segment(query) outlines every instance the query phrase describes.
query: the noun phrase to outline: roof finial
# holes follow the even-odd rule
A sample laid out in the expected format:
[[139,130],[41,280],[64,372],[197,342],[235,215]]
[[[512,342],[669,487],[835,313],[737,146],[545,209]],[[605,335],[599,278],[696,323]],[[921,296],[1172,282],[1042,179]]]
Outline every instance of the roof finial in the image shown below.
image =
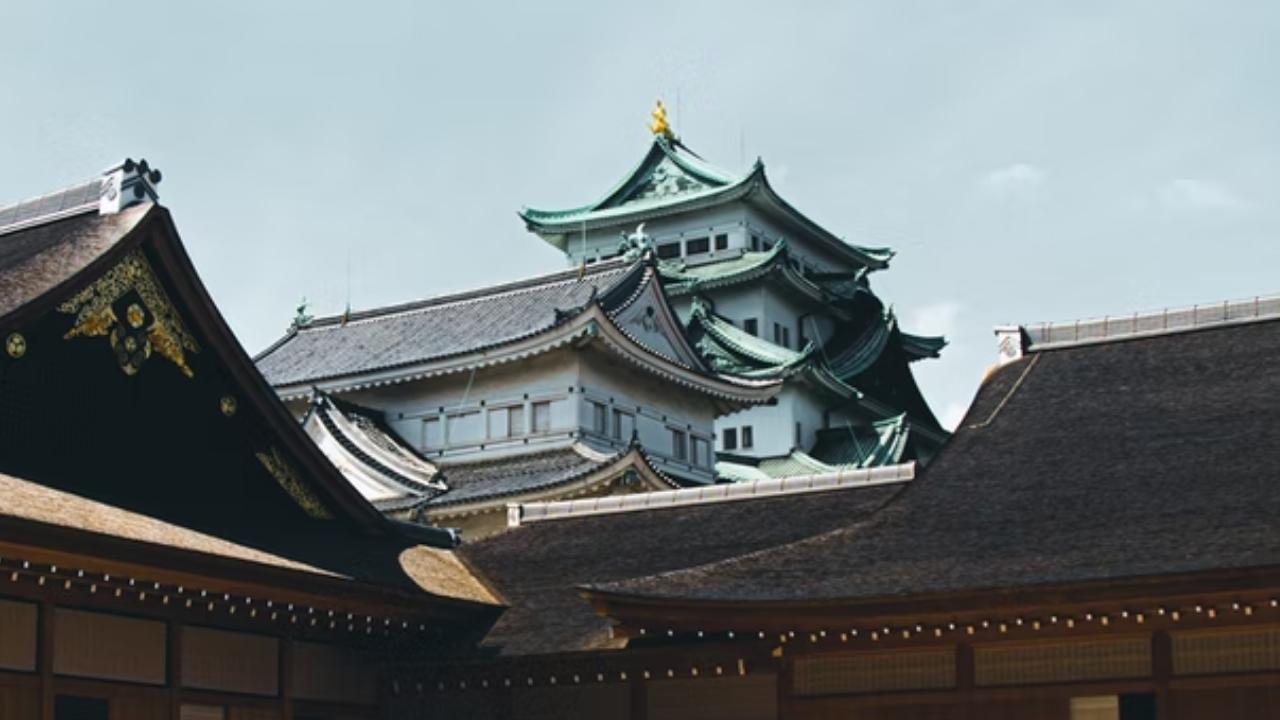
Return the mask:
[[661,136],[670,139],[675,136],[667,120],[666,109],[661,99],[657,99],[655,108],[651,113],[652,120],[648,126],[651,132],[656,136]]

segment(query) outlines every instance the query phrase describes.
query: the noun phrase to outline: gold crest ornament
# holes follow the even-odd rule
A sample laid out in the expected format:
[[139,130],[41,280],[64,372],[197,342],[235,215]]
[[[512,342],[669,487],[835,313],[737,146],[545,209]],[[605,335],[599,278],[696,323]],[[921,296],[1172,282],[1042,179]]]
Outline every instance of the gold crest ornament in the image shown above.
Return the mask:
[[673,138],[673,132],[668,121],[665,106],[659,98],[654,109],[651,113],[652,120],[648,126],[651,132],[655,135],[660,135],[667,138]]
[[291,464],[273,447],[270,452],[257,452],[256,456],[268,472],[282,488],[308,516],[318,519],[332,519],[332,514],[306,483],[298,477]]
[[64,335],[64,339],[106,336],[121,368],[127,375],[136,374],[154,351],[174,363],[187,378],[195,376],[186,359],[186,352],[199,353],[199,347],[161,285],[141,250],[134,249],[100,278],[59,306],[59,312],[75,315],[74,326]]
[[11,358],[18,359],[25,355],[27,348],[27,343],[24,336],[19,333],[15,332],[8,335],[5,342],[5,348],[7,353]]
[[223,415],[229,418],[234,416],[238,409],[238,404],[236,398],[230,395],[224,395],[219,402],[219,408]]

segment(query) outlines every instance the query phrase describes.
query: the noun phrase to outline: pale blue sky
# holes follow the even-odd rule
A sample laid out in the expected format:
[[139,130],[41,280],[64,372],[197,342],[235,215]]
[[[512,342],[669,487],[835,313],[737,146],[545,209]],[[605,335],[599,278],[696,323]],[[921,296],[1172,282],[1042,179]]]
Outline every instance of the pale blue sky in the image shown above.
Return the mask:
[[655,96],[667,98],[677,132],[707,159],[735,170],[763,155],[778,190],[810,216],[856,243],[895,246],[900,256],[873,281],[912,331],[948,333],[954,343],[941,360],[916,367],[939,416],[954,419],[968,402],[995,349],[990,328],[999,323],[1066,319],[1280,291],[1280,3],[953,2],[809,3],[802,10],[777,2],[493,4],[254,2],[18,3],[0,2],[0,204],[83,180],[122,156],[146,157],[166,173],[160,190],[207,285],[248,350],[257,351],[281,334],[304,293],[322,315],[343,310],[351,255],[350,299],[357,310],[562,268],[563,258],[525,230],[514,213],[520,206],[563,207],[593,200],[630,168],[649,143],[644,123]]

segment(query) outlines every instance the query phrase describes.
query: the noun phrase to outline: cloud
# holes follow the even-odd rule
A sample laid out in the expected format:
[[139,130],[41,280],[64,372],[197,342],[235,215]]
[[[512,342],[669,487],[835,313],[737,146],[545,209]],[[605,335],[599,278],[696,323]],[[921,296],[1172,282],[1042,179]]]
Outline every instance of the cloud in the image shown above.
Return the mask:
[[1000,198],[1018,198],[1028,196],[1036,192],[1046,179],[1046,172],[1037,166],[1026,163],[1015,163],[1004,167],[995,169],[988,172],[980,178],[979,185],[983,191]]
[[912,312],[904,329],[909,332],[925,335],[936,335],[953,336],[956,325],[956,320],[962,309],[961,305],[957,302],[948,300],[922,306]]
[[1216,211],[1240,209],[1246,207],[1246,202],[1227,186],[1212,181],[1189,178],[1178,178],[1170,181],[1160,188],[1159,195],[1162,204],[1169,208],[1189,210],[1205,210]]

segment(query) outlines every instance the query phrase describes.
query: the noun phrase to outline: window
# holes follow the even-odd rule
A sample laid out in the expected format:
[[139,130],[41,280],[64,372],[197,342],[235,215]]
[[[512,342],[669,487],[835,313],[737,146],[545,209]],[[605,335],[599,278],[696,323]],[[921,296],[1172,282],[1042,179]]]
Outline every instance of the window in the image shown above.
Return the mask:
[[807,344],[807,339],[804,330],[804,320],[802,318],[797,320],[797,346],[796,344],[797,349],[803,349]]
[[608,418],[607,409],[604,404],[596,402],[591,402],[592,412],[592,427],[594,432],[601,435],[607,434],[608,430]]
[[631,413],[615,408],[613,411],[613,438],[620,440],[630,440],[634,432],[635,426],[635,416]]
[[108,720],[108,700],[100,698],[90,698],[65,695],[58,695],[55,699],[53,717],[57,720]]
[[782,345],[782,327],[779,323],[775,322],[773,324],[773,342],[778,345]]
[[738,443],[738,432],[736,428],[725,428],[722,433],[722,448],[726,451],[736,450]]
[[743,449],[749,449],[753,448],[753,426],[743,426],[740,431],[741,439],[741,445]]
[[664,244],[658,245],[656,251],[658,259],[671,259],[680,257],[680,242],[673,242]]
[[760,249],[760,238],[756,235],[752,234],[750,238],[750,250],[758,252]]
[[743,331],[753,336],[758,336],[758,322],[756,318],[747,318],[743,320]]
[[488,438],[495,439],[514,437],[523,434],[523,405],[493,408],[488,411]]
[[685,431],[676,429],[671,429],[672,443],[672,454],[675,459],[683,461],[688,459],[687,435]]
[[549,432],[551,428],[551,405],[550,401],[533,402],[531,406],[532,422],[532,432],[537,433]]
[[705,439],[694,437],[691,442],[692,450],[692,463],[697,466],[710,466],[710,443]]
[[444,441],[442,424],[439,417],[430,417],[423,420],[423,450],[437,450],[444,448]]
[[782,337],[782,345],[787,348],[791,348],[790,339],[790,328],[786,326],[781,327]]
[[691,239],[686,242],[686,255],[702,254],[708,252],[709,248],[709,238],[704,237]]
[[479,411],[472,411],[447,415],[446,441],[451,445],[474,443],[483,440],[483,428],[481,415]]
[[728,234],[717,234],[714,238],[714,248],[716,251],[725,250],[728,248]]
[[802,441],[803,433],[802,424],[796,421],[794,431],[794,447],[798,449],[802,447]]

